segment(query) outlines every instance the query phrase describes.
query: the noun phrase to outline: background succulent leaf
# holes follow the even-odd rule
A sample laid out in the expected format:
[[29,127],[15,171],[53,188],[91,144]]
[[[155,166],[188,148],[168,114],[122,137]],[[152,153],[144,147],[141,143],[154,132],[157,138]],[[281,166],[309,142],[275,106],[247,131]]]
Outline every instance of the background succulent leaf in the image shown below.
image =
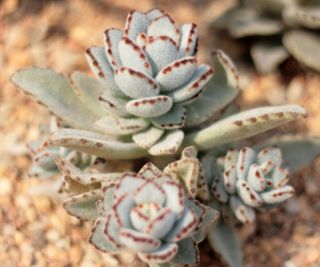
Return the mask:
[[91,129],[95,120],[97,119],[97,116],[86,106],[83,103],[70,85],[68,79],[57,73],[49,69],[37,68],[29,68],[27,69],[23,69],[12,75],[11,80],[14,84],[23,89],[26,93],[31,94],[39,101],[48,107],[48,109],[70,126],[79,128],[80,129]]
[[147,155],[147,151],[133,143],[126,143],[115,140],[112,139],[103,135],[88,131],[72,129],[60,129],[52,134],[49,140],[49,144],[56,146],[61,146],[66,147],[82,152],[87,153],[91,155],[95,155],[107,159],[133,159],[142,157]]
[[312,137],[308,137],[289,135],[283,135],[285,136],[276,137],[263,143],[258,145],[258,149],[266,146],[270,146],[274,145],[278,146],[281,150],[283,155],[284,161],[288,166],[290,171],[293,172],[297,171],[303,167],[311,163],[316,157],[320,155],[320,138]]
[[210,244],[214,251],[220,254],[225,262],[231,267],[239,267],[243,266],[243,258],[241,246],[241,243],[234,229],[229,224],[225,224],[221,222],[219,224],[211,226],[208,231],[208,239]]
[[264,73],[264,74],[273,72],[279,65],[280,64],[289,57],[289,55],[285,48],[280,44],[264,43],[258,43],[253,45],[252,46],[250,52],[256,68],[260,73]]
[[295,6],[290,8],[286,8],[283,13],[283,19],[286,23],[287,25],[294,26],[301,26],[312,29],[319,29],[320,27],[320,8],[316,6],[310,7],[299,7]]
[[84,194],[77,195],[65,200],[63,203],[63,205],[67,212],[71,215],[76,217],[81,220],[95,220],[97,219],[99,215],[98,210],[96,204],[97,201],[100,197],[100,191],[99,189],[97,190],[91,191],[83,193]]
[[320,54],[314,51],[320,51],[320,37],[317,35],[310,32],[299,30],[293,30],[286,33],[283,37],[283,43],[287,50],[296,58],[307,66],[315,70],[320,71]]
[[215,72],[214,76],[210,80],[205,87],[203,92],[195,101],[190,104],[184,106],[187,110],[187,126],[192,126],[201,123],[210,118],[217,112],[225,107],[235,99],[239,91],[238,84],[238,76],[237,72],[233,63],[227,55],[221,50],[217,50],[213,55],[213,68]]
[[200,150],[207,150],[216,146],[230,142],[246,138],[263,132],[269,130],[282,124],[287,123],[301,117],[306,117],[306,111],[301,106],[295,105],[283,105],[285,106],[266,107],[262,107],[245,111],[242,112],[219,121],[203,129],[198,132],[187,135],[185,139],[185,145],[195,145]]
[[192,266],[196,265],[200,263],[199,254],[199,252],[197,246],[195,242],[192,238],[187,238],[178,242],[178,249],[177,253],[173,259],[170,261],[176,266]]

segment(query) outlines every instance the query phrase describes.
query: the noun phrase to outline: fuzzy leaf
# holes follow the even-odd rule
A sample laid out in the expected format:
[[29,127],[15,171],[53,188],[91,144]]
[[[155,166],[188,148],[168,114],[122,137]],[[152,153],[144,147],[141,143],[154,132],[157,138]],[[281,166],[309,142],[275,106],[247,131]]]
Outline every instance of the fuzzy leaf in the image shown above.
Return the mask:
[[105,115],[109,113],[103,108],[98,100],[100,94],[106,89],[106,85],[105,87],[102,82],[87,75],[78,71],[71,73],[71,79],[74,86],[77,94],[85,106],[89,108],[92,112],[96,114],[96,116],[101,117],[105,116]]
[[68,79],[57,73],[49,69],[35,68],[21,69],[11,76],[11,81],[26,92],[26,93],[31,94],[39,101],[48,107],[49,110],[64,121],[70,126],[82,129],[91,129],[94,122],[97,118],[95,114],[83,104],[70,85]]
[[238,75],[233,63],[225,53],[218,49],[213,55],[213,68],[215,72],[214,75],[206,85],[203,91],[203,94],[198,97],[195,101],[190,104],[184,106],[187,110],[187,126],[191,126],[199,124],[212,117],[216,113],[225,107],[234,100],[237,95],[239,91],[238,86]]
[[175,154],[178,150],[183,141],[184,135],[183,131],[179,130],[174,130],[167,133],[154,145],[148,150],[151,155],[164,155]]
[[257,67],[258,72],[265,74],[273,72],[283,61],[287,59],[289,55],[285,48],[280,44],[271,44],[260,43],[253,45],[250,51],[252,59],[253,59],[256,69]]
[[314,53],[314,51],[320,51],[320,38],[318,35],[308,32],[295,30],[297,31],[289,31],[284,35],[283,40],[284,45],[289,52],[299,61],[300,61],[307,66],[315,70],[320,71],[320,53]]
[[99,218],[95,223],[95,225],[90,236],[89,241],[94,247],[106,253],[114,253],[118,252],[119,249],[113,244],[105,238],[104,231],[105,226],[106,222],[106,218]]
[[170,111],[163,115],[155,118],[151,119],[151,122],[156,126],[163,129],[171,129],[182,128],[184,125],[186,120],[186,116],[187,114],[185,108],[181,106],[177,105],[170,110]]
[[308,137],[289,135],[285,135],[283,136],[277,137],[258,145],[257,149],[261,150],[260,149],[264,147],[274,145],[278,146],[281,150],[284,162],[290,168],[290,172],[294,172],[311,163],[316,157],[320,155],[320,138],[312,137]]
[[74,196],[64,201],[63,204],[64,207],[69,214],[76,217],[81,220],[96,220],[99,215],[98,212],[96,205],[97,200],[100,198],[100,190],[96,190],[94,191],[86,192],[82,194]]
[[60,129],[51,135],[48,141],[50,145],[57,146],[61,146],[66,147],[82,152],[101,157],[107,159],[130,159],[139,158],[147,155],[147,151],[139,147],[134,143],[124,143],[93,132],[81,130],[71,129]]
[[95,128],[109,135],[119,136],[120,135],[127,135],[139,132],[139,131],[143,130],[149,126],[149,124],[146,120],[138,118],[122,118],[111,116],[106,116],[95,122]]
[[294,120],[298,118],[305,117],[307,114],[305,110],[300,106],[296,105],[284,105],[286,106],[268,107],[264,107],[253,109],[236,114],[215,123],[208,127],[203,129],[198,132],[191,134],[185,137],[185,146],[194,145],[200,150],[206,150],[214,147],[223,144],[239,140],[253,136]]
[[234,229],[228,224],[224,224],[220,222],[218,225],[213,225],[209,228],[208,235],[208,239],[212,249],[220,254],[225,262],[231,267],[239,267],[243,266],[243,258],[241,246],[241,243]]
[[175,264],[175,266],[192,266],[196,265],[200,263],[199,254],[199,252],[197,246],[195,242],[192,238],[186,238],[177,243],[178,245],[178,250],[176,255],[171,261],[171,263]]
[[132,136],[133,141],[139,146],[146,149],[150,148],[153,145],[159,140],[164,132],[164,130],[156,127],[151,127],[147,129],[136,134]]

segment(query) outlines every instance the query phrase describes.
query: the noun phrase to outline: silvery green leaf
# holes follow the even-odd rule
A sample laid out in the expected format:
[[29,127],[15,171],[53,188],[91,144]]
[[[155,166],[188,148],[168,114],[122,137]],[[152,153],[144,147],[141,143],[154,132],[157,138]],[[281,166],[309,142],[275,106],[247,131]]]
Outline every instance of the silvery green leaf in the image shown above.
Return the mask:
[[115,80],[120,90],[127,96],[131,98],[137,98],[150,97],[158,95],[159,91],[159,86],[155,80],[151,77],[141,72],[125,67],[120,67],[115,72]]
[[209,81],[206,85],[204,89],[202,94],[196,100],[190,104],[184,106],[187,110],[187,126],[192,126],[201,123],[210,118],[219,111],[225,107],[234,100],[237,95],[239,91],[238,84],[238,75],[234,65],[230,58],[221,50],[217,50],[213,55],[213,63],[214,75]]
[[145,149],[147,149],[154,145],[161,137],[163,135],[164,131],[165,130],[161,129],[152,126],[145,130],[135,134],[132,137],[133,141],[139,146]]
[[106,222],[106,218],[98,218],[92,230],[89,240],[90,243],[97,249],[107,253],[117,253],[120,249],[112,243],[105,237],[104,230]]
[[149,253],[145,253],[139,252],[138,255],[141,260],[148,263],[165,263],[169,261],[176,255],[178,248],[177,244],[173,243],[172,244],[168,243],[161,246],[161,247],[154,251]]
[[263,201],[261,197],[253,188],[247,181],[242,180],[238,180],[236,185],[238,194],[245,204],[252,207],[258,207],[262,205],[263,205]]
[[256,68],[260,73],[265,74],[271,73],[271,72],[275,71],[277,67],[289,57],[289,53],[287,51],[281,44],[277,44],[257,43],[252,46],[250,50],[250,53],[253,60]]
[[72,129],[60,129],[51,135],[48,141],[50,145],[67,147],[72,149],[92,155],[95,155],[107,159],[130,159],[139,158],[147,155],[147,151],[141,148],[134,143],[126,143],[114,140],[109,137],[92,132],[88,131]]
[[151,66],[149,62],[143,49],[141,48],[136,44],[130,39],[130,38],[123,36],[119,42],[118,48],[119,54],[122,64],[122,66],[139,72],[151,77],[152,75],[152,71]]
[[274,204],[282,202],[292,197],[293,196],[295,191],[292,186],[287,185],[283,186],[283,187],[275,189],[272,190],[267,192],[261,193],[261,197],[266,204]]
[[177,243],[178,245],[178,249],[177,253],[173,259],[169,261],[177,266],[192,266],[196,265],[200,263],[200,258],[199,251],[195,242],[192,238],[186,238]]
[[165,35],[171,38],[175,43],[179,43],[180,39],[180,32],[178,28],[176,27],[175,23],[171,17],[167,14],[157,18],[152,21],[151,22],[148,28],[147,33],[149,36],[153,36],[157,37]]
[[[179,55],[177,45],[172,39],[167,36],[163,35],[165,36],[159,36],[155,38],[149,39],[147,43],[146,42],[145,50],[147,54],[149,60],[153,68],[153,73],[158,73],[159,71],[170,63],[178,59]],[[158,52],[161,51],[161,53]]]
[[253,0],[244,0],[245,5],[249,6],[253,6],[256,9],[263,13],[267,13],[268,15],[275,16],[279,17],[284,9],[289,6],[292,5],[294,5],[296,1],[294,0],[261,0],[257,1]]
[[131,116],[126,110],[126,104],[129,100],[130,99],[125,96],[121,96],[118,94],[110,90],[106,89],[99,97],[98,99],[104,109],[105,109],[110,113],[116,116],[125,117]]
[[224,186],[224,183],[223,178],[221,174],[217,174],[212,183],[211,190],[214,196],[218,201],[222,203],[226,203],[228,200],[229,196]]
[[182,128],[184,125],[186,121],[186,117],[187,113],[185,108],[183,106],[177,105],[170,110],[170,111],[165,114],[155,118],[151,119],[151,122],[156,126],[162,129],[173,129]]
[[320,7],[318,6],[314,6],[310,7],[294,7],[285,9],[283,13],[283,20],[290,26],[301,26],[312,29],[319,29],[320,27]]
[[165,91],[171,91],[177,89],[187,83],[190,78],[194,73],[197,69],[197,59],[194,57],[185,57],[173,62],[166,66],[157,74],[156,79],[160,86],[160,90]]
[[157,95],[159,96],[148,97],[144,97],[137,99],[132,100],[127,103],[126,106],[126,110],[131,114],[138,117],[145,118],[152,118],[160,116],[168,112],[172,107],[173,103],[171,98],[167,96],[163,95]]
[[220,222],[220,223],[216,225],[212,225],[208,230],[208,239],[211,246],[213,250],[220,254],[225,262],[231,267],[243,267],[243,255],[241,246],[241,242],[236,233],[234,229],[228,224],[224,224]]
[[63,203],[63,205],[67,212],[71,215],[76,217],[81,220],[96,220],[99,214],[96,205],[97,200],[99,200],[100,196],[100,191],[99,189],[97,190],[91,191],[83,193],[79,195],[77,195],[65,200]]
[[95,128],[109,135],[113,135],[116,136],[133,134],[145,129],[149,126],[149,122],[143,119],[134,117],[132,118],[121,118],[108,115],[110,116],[106,116],[95,122]]
[[254,221],[255,219],[255,211],[250,207],[244,204],[241,200],[241,199],[236,196],[231,196],[230,201],[230,206],[232,210],[237,218],[239,220],[243,223],[249,223]]
[[182,25],[181,25],[180,29],[181,33],[181,37],[179,49],[180,54],[184,54],[187,56],[191,56],[195,55],[198,39],[198,34],[197,25],[194,23],[186,23]]
[[104,82],[107,82],[110,87],[113,91],[117,90],[114,80],[113,74],[113,70],[110,65],[108,61],[106,55],[105,50],[103,47],[99,47],[93,46],[95,47],[88,48],[86,51],[85,55],[88,63],[92,71],[96,76],[98,78],[104,80]]
[[293,30],[286,33],[283,37],[283,43],[286,48],[297,60],[301,62],[305,65],[317,71],[320,71],[320,53],[314,53],[313,51],[320,51],[320,37],[313,33],[305,31],[299,30]]
[[95,114],[91,110],[86,107],[76,94],[72,87],[70,85],[68,79],[57,73],[49,69],[35,68],[30,68],[17,71],[16,73],[12,75],[11,80],[14,84],[23,89],[26,93],[31,94],[39,101],[48,107],[48,109],[70,126],[82,129],[91,129],[94,122],[97,118]]
[[266,107],[262,107],[242,112],[219,121],[199,131],[186,136],[184,145],[195,145],[200,150],[207,150],[216,146],[250,137],[266,131],[299,118],[305,117],[307,114],[305,110],[301,106],[295,105],[283,105],[285,106]]
[[132,40],[136,40],[137,37],[140,32],[146,32],[147,30],[148,25],[149,21],[148,20],[147,15],[141,12],[135,11],[131,11],[128,15],[126,21],[124,29],[124,31],[128,37]]
[[179,130],[173,130],[164,134],[164,136],[148,150],[151,155],[164,155],[175,154],[178,150],[183,141],[184,135],[183,131]]
[[292,173],[311,163],[320,153],[320,138],[314,137],[309,137],[289,135],[285,135],[283,136],[275,137],[259,145],[260,149],[262,147],[276,145],[281,149],[284,162],[289,168]]
[[101,117],[102,117],[109,113],[101,106],[99,101],[98,100],[98,99],[100,95],[106,88],[106,87],[102,82],[87,75],[81,72],[77,71],[76,71],[71,74],[71,80],[75,88],[75,91],[85,106],[89,108],[92,112],[96,114],[96,116]]
[[123,35],[122,31],[118,29],[112,28],[111,29],[107,29],[104,33],[104,45],[106,53],[106,57],[107,57],[109,63],[113,70],[114,70],[122,65],[121,60],[119,54],[118,45]]
[[208,65],[204,64],[201,64],[197,69],[193,75],[190,79],[187,84],[184,85],[176,90],[175,90],[168,94],[172,98],[173,102],[182,102],[188,100],[193,97],[199,94],[200,92],[214,74],[214,72],[212,68]]

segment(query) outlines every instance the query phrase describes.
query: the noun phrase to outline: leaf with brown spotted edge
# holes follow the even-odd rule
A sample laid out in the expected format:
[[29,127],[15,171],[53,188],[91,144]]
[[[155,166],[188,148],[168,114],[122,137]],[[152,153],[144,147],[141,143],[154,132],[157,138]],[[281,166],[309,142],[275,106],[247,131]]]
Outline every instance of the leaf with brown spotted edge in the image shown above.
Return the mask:
[[140,147],[134,143],[126,143],[118,141],[97,133],[88,131],[72,129],[60,129],[52,134],[48,140],[48,144],[54,146],[61,146],[70,148],[82,152],[101,157],[107,159],[131,159],[140,158],[147,155],[147,151]]
[[70,85],[68,79],[57,73],[48,69],[38,68],[34,68],[21,69],[11,76],[11,81],[23,90],[28,94],[32,94],[38,101],[48,107],[48,109],[58,117],[64,121],[67,125],[81,129],[92,129],[94,122],[97,118],[96,114],[91,111],[80,99]]
[[100,198],[101,194],[101,190],[99,189],[97,190],[91,191],[80,194],[67,199],[63,202],[63,206],[66,210],[71,216],[74,216],[81,220],[95,220],[98,218],[99,214],[96,204],[96,203]]
[[70,194],[78,194],[86,192],[90,190],[96,189],[100,187],[101,183],[105,184],[104,185],[113,183],[119,179],[122,175],[122,173],[103,173],[85,172],[78,168],[69,161],[62,158],[63,157],[55,156],[55,161],[59,169],[65,178],[64,191]]
[[266,131],[299,118],[302,118],[307,116],[305,109],[298,105],[283,105],[285,106],[266,107],[262,107],[245,111],[242,112],[219,121],[206,128],[203,129],[198,132],[192,133],[186,136],[184,145],[195,145],[200,150],[207,150],[217,146],[223,144],[247,138]]

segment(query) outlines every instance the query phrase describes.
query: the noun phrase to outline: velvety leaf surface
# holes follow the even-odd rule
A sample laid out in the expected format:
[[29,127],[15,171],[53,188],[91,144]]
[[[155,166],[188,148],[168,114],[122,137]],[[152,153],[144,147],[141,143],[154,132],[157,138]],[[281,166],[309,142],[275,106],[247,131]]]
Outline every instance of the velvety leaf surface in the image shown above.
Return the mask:
[[271,129],[280,125],[306,116],[306,111],[301,106],[295,105],[288,105],[286,106],[262,107],[242,112],[219,121],[200,131],[186,136],[185,141],[185,145],[195,145],[200,150],[206,150],[219,145],[249,137]]
[[243,266],[243,258],[241,246],[241,243],[237,236],[235,230],[231,226],[227,224],[219,223],[218,225],[214,225],[209,229],[208,234],[208,239],[210,244],[214,251],[218,252],[222,257],[225,262],[231,267],[239,267]]
[[61,146],[70,148],[82,152],[101,157],[107,159],[130,159],[139,158],[147,154],[146,150],[142,149],[134,143],[127,143],[121,142],[93,132],[73,129],[61,129],[52,134],[49,140],[48,140],[51,145],[56,146]]
[[64,121],[70,126],[82,129],[90,129],[97,118],[95,114],[90,109],[86,107],[76,94],[72,87],[70,85],[68,79],[57,73],[49,69],[35,68],[30,68],[17,71],[11,78],[11,81],[26,92],[26,93],[31,94],[39,101],[48,107],[49,110]]

